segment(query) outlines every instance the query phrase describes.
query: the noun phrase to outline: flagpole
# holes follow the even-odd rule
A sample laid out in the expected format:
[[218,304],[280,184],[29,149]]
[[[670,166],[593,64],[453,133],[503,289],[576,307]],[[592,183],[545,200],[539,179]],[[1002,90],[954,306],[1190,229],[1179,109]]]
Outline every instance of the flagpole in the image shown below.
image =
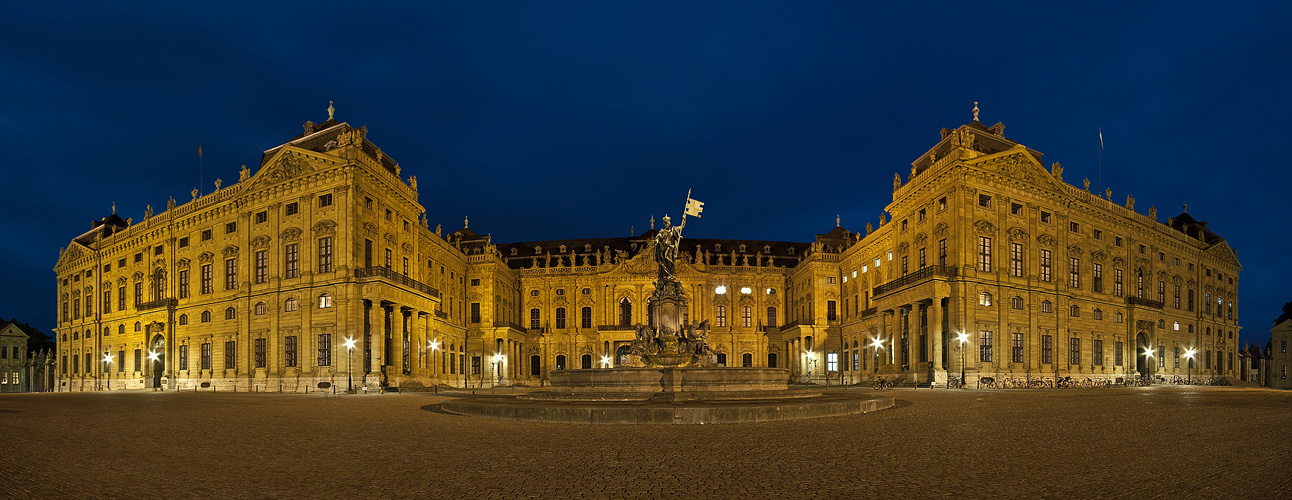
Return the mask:
[[1102,183],[1102,151],[1104,146],[1103,144],[1102,131],[1100,126],[1099,131],[1100,146],[1098,154],[1098,188],[1097,192],[1101,192],[1103,190]]
[[199,197],[204,194],[204,162],[201,141],[199,141],[199,146],[198,150],[199,156],[199,168],[200,172],[199,187]]

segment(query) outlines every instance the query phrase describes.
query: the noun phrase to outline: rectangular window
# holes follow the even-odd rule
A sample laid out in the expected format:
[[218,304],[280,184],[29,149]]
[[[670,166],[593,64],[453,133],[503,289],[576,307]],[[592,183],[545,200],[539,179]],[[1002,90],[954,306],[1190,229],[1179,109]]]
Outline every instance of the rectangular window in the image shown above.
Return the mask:
[[317,366],[330,366],[331,364],[332,355],[331,334],[318,334],[318,353]]
[[142,286],[142,282],[134,282],[134,304],[137,308],[142,302],[143,295]]
[[[327,273],[332,271],[332,236],[320,238],[318,241],[318,245],[319,273]],[[408,272],[405,269],[405,274]]]
[[827,320],[833,321],[837,319],[837,302],[834,300],[827,300]]
[[1101,240],[1102,238],[1102,231],[1098,229],[1096,229],[1092,230],[1093,239]]
[[179,270],[178,277],[179,284],[178,295],[181,299],[189,297],[189,269],[183,269]]
[[1023,205],[1016,203],[1011,203],[1011,215],[1023,215]]
[[297,202],[292,202],[285,205],[285,215],[289,216],[297,214],[299,211],[299,206]]
[[1173,348],[1173,368],[1180,368],[1180,348],[1177,346]]
[[1070,260],[1070,275],[1069,286],[1072,288],[1080,288],[1080,262],[1078,258],[1072,257]]
[[179,347],[179,370],[184,371],[188,371],[188,345],[186,344]]
[[1157,349],[1156,353],[1158,360],[1158,365],[1161,369],[1166,367],[1165,359],[1165,345],[1159,345],[1158,349]]
[[541,313],[538,308],[534,308],[530,310],[530,329],[537,329],[541,328]]
[[1187,310],[1191,312],[1194,311],[1195,295],[1195,291],[1192,289],[1188,289],[1187,294]]
[[180,248],[184,248],[189,246],[189,237],[183,237],[178,240],[178,245]]
[[827,355],[827,371],[832,372],[838,371],[838,353],[834,352],[828,352]]
[[1102,263],[1092,263],[1093,271],[1093,279],[1092,286],[1094,292],[1101,293],[1103,292],[1102,279]]
[[1103,341],[1098,339],[1093,341],[1092,365],[1097,366],[1103,366]]
[[1047,224],[1051,222],[1052,218],[1052,214],[1050,212],[1042,211],[1040,213],[1040,221]]
[[1114,364],[1116,366],[1123,366],[1124,347],[1122,341],[1115,341]]
[[1053,337],[1050,335],[1042,335],[1041,340],[1041,360],[1042,364],[1051,364],[1053,361]]
[[1080,348],[1081,342],[1080,338],[1070,338],[1069,355],[1069,365],[1080,365],[1080,358],[1081,350]]
[[201,241],[207,241],[212,239],[212,229],[208,229],[201,231],[200,236]]
[[258,284],[263,284],[267,282],[267,250],[259,250],[255,252],[255,282]]
[[1205,365],[1204,366],[1205,369],[1211,369],[1212,361],[1211,350],[1206,350],[1204,358]]
[[992,196],[984,194],[980,194],[978,203],[980,207],[989,208],[991,204]]
[[[471,369],[471,375],[481,375],[481,356],[472,356]],[[584,357],[588,362],[584,363],[584,365],[590,365],[590,356],[585,355]],[[584,368],[590,368],[590,366],[584,366]]]
[[984,330],[980,332],[980,362],[993,362],[993,354],[992,331]]
[[978,270],[982,272],[989,272],[992,270],[991,253],[991,238],[984,236],[978,236]]
[[560,329],[566,329],[566,309],[563,307],[559,307],[555,309],[554,316],[555,328]]
[[726,307],[722,305],[719,305],[715,307],[716,318],[715,316],[715,327],[726,327]]
[[392,264],[393,257],[391,249],[387,248],[385,251],[385,267],[388,269],[393,269]]
[[939,266],[947,266],[947,246],[946,239],[939,240],[938,261]]
[[947,207],[947,197],[943,197],[938,200],[938,210],[941,211],[945,210]]
[[236,258],[232,259],[227,259],[225,269],[226,273],[225,278],[225,290],[231,290],[236,289],[237,285],[237,267]]
[[142,349],[134,349],[134,372],[142,372]]
[[1051,251],[1043,248],[1040,252],[1040,280],[1043,282],[1050,282],[1052,278],[1051,269]]
[[592,327],[592,307],[583,307],[581,310],[581,317],[580,324],[581,328],[587,329]]
[[225,224],[225,230],[226,234],[233,233],[237,231],[237,222],[230,222]]
[[1010,262],[1011,275],[1015,277],[1023,277],[1023,247],[1021,243],[1015,243],[1011,243]]
[[225,369],[236,369],[236,341],[225,341],[225,351],[224,355],[225,363]]
[[255,364],[255,368],[266,368],[266,339],[262,338],[256,338],[254,344]]
[[[747,328],[752,326],[752,306],[741,306],[741,326]],[[833,304],[834,300],[829,302]]]
[[297,243],[290,243],[285,246],[285,254],[284,277],[289,279],[298,277],[299,267],[299,252]]
[[1011,335],[1011,362],[1016,363],[1023,363],[1024,357],[1023,334],[1022,332],[1013,332]]
[[284,365],[287,367],[297,367],[297,336],[288,336],[284,338]]
[[409,274],[410,268],[409,264],[409,260],[406,256],[402,260],[403,264],[402,269],[402,274],[406,276]]
[[213,362],[211,361],[212,355],[211,344],[209,343],[203,343],[201,347],[201,351],[200,370],[210,370]]
[[267,222],[267,211],[260,211],[255,214],[254,219],[254,223],[258,224]]
[[102,307],[104,315],[111,313],[111,292],[110,288],[103,291],[103,302]]
[[1123,271],[1120,269],[1114,269],[1114,295],[1119,296],[1123,296]]
[[923,268],[927,267],[926,252],[927,249],[925,247],[921,247],[918,251],[918,264],[919,268],[923,269]]
[[471,323],[480,323],[481,321],[480,302],[472,302],[470,305],[470,313]]
[[[901,258],[901,272],[904,277],[908,274],[908,256],[904,255]],[[830,278],[833,280],[833,277]]]
[[[126,311],[126,287],[122,286],[118,288],[118,311]],[[66,310],[64,316],[66,320]]]
[[1165,303],[1165,285],[1164,281],[1159,281],[1157,291],[1157,298],[1158,302]]
[[327,207],[332,205],[332,193],[328,193],[319,196],[318,201],[318,205],[320,208]]

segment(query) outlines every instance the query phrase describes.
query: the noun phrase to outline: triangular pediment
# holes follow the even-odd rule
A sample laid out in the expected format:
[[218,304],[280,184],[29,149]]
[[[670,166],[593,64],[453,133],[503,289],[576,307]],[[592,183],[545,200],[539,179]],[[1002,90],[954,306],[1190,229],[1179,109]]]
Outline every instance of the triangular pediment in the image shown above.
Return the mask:
[[1241,269],[1241,265],[1233,248],[1229,246],[1227,242],[1222,240],[1207,249],[1206,252],[1226,262],[1231,263]]
[[86,251],[80,243],[72,242],[67,249],[62,252],[57,261],[54,269],[57,271],[63,269],[68,265],[81,258],[86,254]]
[[1008,178],[1027,183],[1056,192],[1061,192],[1060,182],[1036,160],[1034,156],[1023,145],[1017,145],[1011,149],[972,160],[966,164],[981,170]]
[[324,167],[324,162],[318,153],[291,146],[280,147],[269,159],[263,163],[259,170],[246,181],[246,189],[251,190],[261,189],[312,173]]

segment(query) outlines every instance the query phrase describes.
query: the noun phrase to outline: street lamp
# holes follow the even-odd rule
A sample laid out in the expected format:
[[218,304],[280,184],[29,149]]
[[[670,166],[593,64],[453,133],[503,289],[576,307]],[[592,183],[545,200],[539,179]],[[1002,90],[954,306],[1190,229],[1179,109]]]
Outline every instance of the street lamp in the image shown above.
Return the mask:
[[432,339],[428,344],[428,348],[430,349],[431,353],[429,362],[432,366],[432,374],[435,381],[435,392],[438,393],[438,376],[437,369],[434,364],[434,352],[439,349],[440,343],[438,340]]
[[877,376],[878,367],[879,363],[879,352],[883,347],[883,342],[880,338],[876,338],[872,340],[872,345],[874,352],[875,357],[874,366],[874,372]]
[[966,363],[965,356],[965,349],[964,344],[968,341],[968,336],[965,332],[958,333],[957,339],[959,343],[959,348],[961,356],[961,376],[959,380],[959,383],[962,388],[967,387],[965,380],[966,374],[965,367]]
[[[1153,365],[1150,358],[1152,358],[1154,354],[1154,349],[1146,345],[1144,352],[1146,358],[1146,362],[1147,366],[1145,372],[1152,372]],[[1150,381],[1151,379],[1151,373],[1150,374]]]
[[807,351],[804,355],[807,361],[807,383],[812,383],[812,373],[815,362],[814,355],[813,351]]
[[1193,360],[1196,353],[1196,348],[1190,348],[1186,350],[1185,354],[1188,359],[1188,382],[1191,386],[1191,380],[1192,368],[1194,363]]
[[[149,367],[152,369],[150,370],[154,375],[157,369],[155,365],[159,360],[160,355],[157,351],[148,351]],[[152,389],[156,391],[160,388],[155,385]],[[154,382],[159,385],[159,380]]]
[[608,355],[603,355],[601,359],[601,362],[603,366],[603,368],[607,368],[612,367],[612,358]]
[[103,360],[103,377],[107,378],[107,387],[110,391],[110,372],[109,367],[112,361],[111,353],[105,353]]
[[352,378],[352,352],[357,342],[351,337],[346,337],[344,344],[347,350],[347,393],[353,393]]
[[496,353],[493,358],[493,362],[494,370],[497,376],[497,380],[496,385],[500,385],[503,379],[503,375],[501,371],[501,363],[503,358],[501,353]]

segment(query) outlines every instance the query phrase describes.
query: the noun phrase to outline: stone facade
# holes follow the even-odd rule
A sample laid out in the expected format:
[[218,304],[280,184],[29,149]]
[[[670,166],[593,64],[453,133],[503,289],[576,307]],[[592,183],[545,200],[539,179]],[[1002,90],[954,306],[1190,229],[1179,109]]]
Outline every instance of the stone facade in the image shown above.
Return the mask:
[[1285,320],[1271,329],[1271,341],[1267,356],[1267,370],[1263,370],[1264,378],[1264,385],[1277,388],[1287,389],[1292,388],[1292,378],[1289,378],[1289,371],[1292,371],[1292,355],[1289,351],[1289,344],[1292,344],[1292,320]]
[[[182,389],[302,391],[325,387],[541,385],[552,371],[622,364],[639,323],[646,323],[657,269],[648,249],[655,230],[631,237],[498,243],[465,225],[448,235],[427,225],[416,178],[402,179],[400,166],[367,139],[365,130],[330,118],[266,153],[254,175],[245,167],[238,183],[192,199],[136,224],[111,214],[62,250],[56,269],[59,282],[57,342],[61,390],[163,386]],[[1187,359],[1175,366],[1175,349],[1197,347],[1196,377],[1235,374],[1238,260],[1226,242],[1186,212],[1160,223],[1152,207],[1147,215],[1063,182],[1061,166],[1042,168],[1041,154],[1004,137],[1002,125],[986,126],[973,122],[943,133],[940,142],[913,162],[909,178],[894,177],[893,200],[875,225],[858,234],[839,225],[807,242],[683,238],[677,272],[688,302],[683,321],[711,320],[709,344],[726,366],[789,367],[793,381],[856,383],[879,376],[942,384],[949,373],[999,377],[1124,377],[1139,373],[1168,376],[1187,373]],[[954,335],[966,333],[964,366]]]
[[0,392],[28,392],[30,386],[27,367],[28,349],[27,347],[29,336],[16,325],[0,323],[0,346]]

